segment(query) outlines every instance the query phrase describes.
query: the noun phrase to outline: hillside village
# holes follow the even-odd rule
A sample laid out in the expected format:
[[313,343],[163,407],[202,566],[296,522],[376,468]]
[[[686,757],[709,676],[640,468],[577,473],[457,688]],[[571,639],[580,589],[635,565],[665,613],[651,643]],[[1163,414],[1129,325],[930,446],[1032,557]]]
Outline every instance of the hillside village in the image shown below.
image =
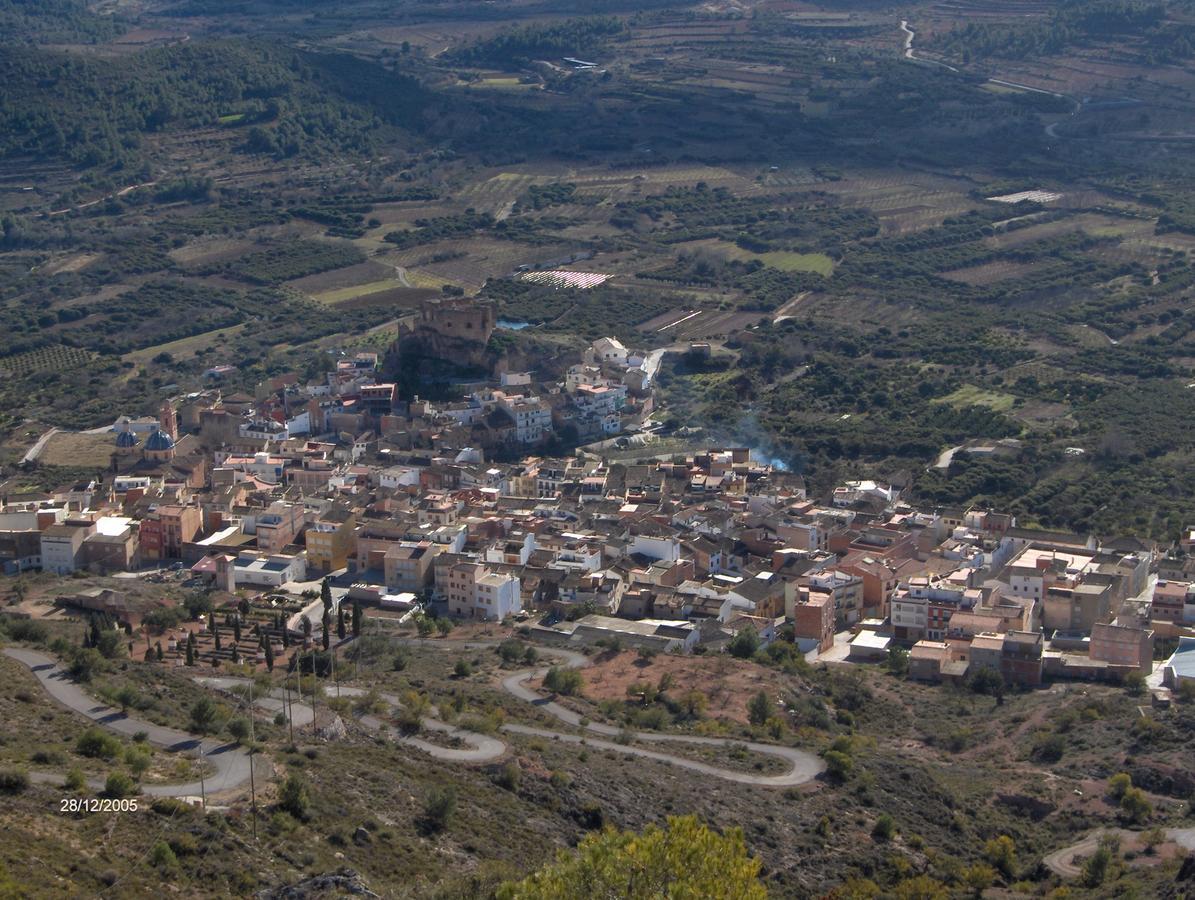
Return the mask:
[[[657,354],[647,355],[604,337],[551,382],[504,370],[471,381],[457,400],[402,400],[376,352],[339,357],[323,382],[305,384],[288,375],[261,385],[255,396],[210,390],[167,401],[156,419],[121,417],[112,427],[109,471],[45,493],[5,495],[0,516],[0,557],[9,576],[35,570],[63,577],[90,574],[170,578],[214,593],[216,610],[238,619],[255,609],[252,633],[230,645],[148,627],[153,617],[110,587],[79,597],[64,587],[55,605],[23,603],[18,611],[35,617],[66,607],[107,616],[178,661],[187,652],[258,664],[312,638],[316,591],[325,581],[341,611],[383,616],[441,615],[461,620],[523,622],[529,637],[549,645],[584,646],[605,642],[663,652],[719,652],[745,631],[760,645],[789,641],[812,662],[906,661],[910,678],[962,682],[989,668],[1007,685],[1035,686],[1056,678],[1122,681],[1146,677],[1158,694],[1195,675],[1195,564],[1186,554],[1193,542],[1169,550],[1135,539],[1059,533],[1019,527],[1015,517],[988,509],[916,508],[894,486],[873,481],[844,482],[827,497],[808,497],[802,477],[756,460],[748,448],[713,448],[689,454],[618,462],[603,455],[649,424]],[[398,332],[392,355],[426,354],[484,368],[495,316],[484,304],[446,298],[430,302]],[[562,433],[579,449],[568,455],[547,455]]]

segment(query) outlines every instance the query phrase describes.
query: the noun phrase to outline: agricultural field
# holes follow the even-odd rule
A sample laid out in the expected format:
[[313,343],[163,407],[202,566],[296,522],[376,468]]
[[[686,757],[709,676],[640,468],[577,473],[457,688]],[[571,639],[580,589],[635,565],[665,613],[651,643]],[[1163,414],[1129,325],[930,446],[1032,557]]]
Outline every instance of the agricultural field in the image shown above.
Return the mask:
[[1006,412],[1011,410],[1016,400],[1015,396],[988,390],[984,390],[974,385],[965,384],[949,394],[934,400],[934,402],[948,405],[956,409],[963,409],[974,406],[982,406],[997,412]]

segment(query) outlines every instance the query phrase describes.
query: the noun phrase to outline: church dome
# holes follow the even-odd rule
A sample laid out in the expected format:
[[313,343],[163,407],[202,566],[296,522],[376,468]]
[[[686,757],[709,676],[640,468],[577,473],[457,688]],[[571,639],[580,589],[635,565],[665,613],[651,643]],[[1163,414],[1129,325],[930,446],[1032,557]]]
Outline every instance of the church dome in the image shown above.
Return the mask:
[[136,447],[137,443],[136,435],[130,431],[122,431],[117,434],[115,444],[117,448],[124,449],[128,449]]
[[168,451],[173,449],[175,444],[172,438],[162,430],[156,430],[150,435],[145,444],[145,450],[150,451]]

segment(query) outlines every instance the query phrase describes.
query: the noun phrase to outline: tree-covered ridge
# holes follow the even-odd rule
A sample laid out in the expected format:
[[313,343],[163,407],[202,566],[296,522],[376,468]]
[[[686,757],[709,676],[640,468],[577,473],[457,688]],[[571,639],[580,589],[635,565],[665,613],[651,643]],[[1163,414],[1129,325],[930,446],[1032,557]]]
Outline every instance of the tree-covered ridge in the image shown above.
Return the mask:
[[970,24],[940,36],[934,49],[965,60],[990,57],[1021,58],[1046,56],[1073,46],[1082,46],[1123,37],[1130,37],[1144,41],[1146,56],[1156,63],[1176,62],[1190,57],[1195,50],[1195,36],[1189,26],[1168,21],[1166,3],[1135,0],[1068,0],[1055,8],[1046,19],[1025,24]]
[[93,43],[115,37],[124,31],[123,25],[111,16],[102,16],[92,13],[82,0],[0,0],[0,44],[42,44]]
[[455,53],[452,58],[456,62],[469,65],[489,65],[503,67],[521,67],[537,59],[574,54],[591,54],[612,41],[626,36],[626,23],[615,17],[592,17],[571,20],[551,25],[531,25],[511,29],[491,38],[479,41]]
[[413,124],[423,98],[417,82],[356,59],[307,54],[278,47],[233,41],[215,41],[154,49],[116,61],[16,48],[0,53],[0,158],[25,155],[62,159],[83,167],[129,163],[135,160],[143,135],[168,129],[257,123],[258,129],[244,144],[248,150],[286,156],[334,151],[369,152],[387,133],[387,127]]

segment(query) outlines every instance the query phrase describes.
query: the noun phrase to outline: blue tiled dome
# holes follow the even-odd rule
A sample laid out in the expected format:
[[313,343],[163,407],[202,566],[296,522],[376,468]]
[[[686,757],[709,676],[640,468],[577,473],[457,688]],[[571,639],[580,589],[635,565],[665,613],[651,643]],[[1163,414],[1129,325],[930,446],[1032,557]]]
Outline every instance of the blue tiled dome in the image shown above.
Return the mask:
[[127,449],[137,446],[137,439],[134,433],[130,431],[122,431],[117,434],[115,443],[117,448]]
[[161,430],[156,430],[150,435],[145,444],[145,450],[150,451],[165,451],[173,449],[175,445],[173,439]]

